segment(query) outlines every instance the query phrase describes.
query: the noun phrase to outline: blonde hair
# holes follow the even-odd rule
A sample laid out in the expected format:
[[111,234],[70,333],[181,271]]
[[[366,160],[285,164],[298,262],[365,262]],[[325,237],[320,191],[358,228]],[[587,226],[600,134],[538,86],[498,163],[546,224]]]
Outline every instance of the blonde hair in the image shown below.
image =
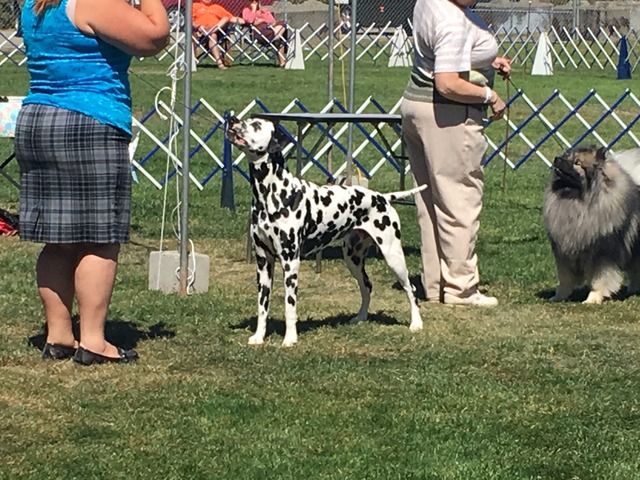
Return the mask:
[[38,15],[42,14],[46,9],[50,7],[54,7],[59,5],[61,0],[35,0],[34,5],[34,12]]

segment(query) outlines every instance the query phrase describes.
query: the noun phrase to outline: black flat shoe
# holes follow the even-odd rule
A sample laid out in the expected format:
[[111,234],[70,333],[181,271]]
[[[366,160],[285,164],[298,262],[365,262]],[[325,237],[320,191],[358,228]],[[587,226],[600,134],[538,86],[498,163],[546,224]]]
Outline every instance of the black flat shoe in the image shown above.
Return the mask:
[[94,353],[79,346],[73,357],[73,361],[78,364],[84,365],[86,366],[98,364],[113,363],[131,363],[137,361],[139,357],[138,353],[134,349],[127,350],[117,347],[119,357],[109,357]]
[[42,358],[45,360],[64,360],[73,357],[76,352],[76,348],[74,347],[65,346],[51,343],[46,343],[42,351]]

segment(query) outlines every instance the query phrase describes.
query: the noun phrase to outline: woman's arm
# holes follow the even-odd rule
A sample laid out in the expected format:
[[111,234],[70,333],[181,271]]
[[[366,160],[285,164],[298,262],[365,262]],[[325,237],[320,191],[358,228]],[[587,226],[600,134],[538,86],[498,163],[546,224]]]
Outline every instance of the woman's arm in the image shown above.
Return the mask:
[[276,22],[276,20],[272,12],[266,9],[261,9],[258,14],[262,23],[265,23],[272,24]]
[[123,0],[77,0],[73,22],[80,30],[90,35],[94,35],[107,42],[134,56],[148,56],[157,54],[168,44],[170,29],[166,12],[160,0],[140,0],[139,9],[133,7]]

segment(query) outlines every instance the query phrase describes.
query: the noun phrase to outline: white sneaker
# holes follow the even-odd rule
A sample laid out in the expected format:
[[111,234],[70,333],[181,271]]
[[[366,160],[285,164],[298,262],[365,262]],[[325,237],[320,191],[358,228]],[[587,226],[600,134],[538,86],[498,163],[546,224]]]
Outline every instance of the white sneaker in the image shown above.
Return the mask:
[[479,291],[467,297],[458,297],[451,294],[444,292],[444,303],[451,305],[461,305],[481,307],[493,307],[498,305],[498,300],[494,297],[482,295]]

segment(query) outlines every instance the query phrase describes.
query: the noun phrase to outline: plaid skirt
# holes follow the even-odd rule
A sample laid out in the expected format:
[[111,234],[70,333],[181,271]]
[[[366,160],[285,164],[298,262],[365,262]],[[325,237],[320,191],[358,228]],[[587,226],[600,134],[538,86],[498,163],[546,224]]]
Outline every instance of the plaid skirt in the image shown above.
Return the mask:
[[22,106],[17,120],[15,138],[15,152],[21,171],[20,212],[20,236],[22,240],[45,243],[63,244],[70,243],[95,243],[112,244],[127,243],[129,239],[131,197],[131,174],[128,147],[130,139],[125,132],[117,128],[103,124],[84,114],[46,105],[29,104]]

